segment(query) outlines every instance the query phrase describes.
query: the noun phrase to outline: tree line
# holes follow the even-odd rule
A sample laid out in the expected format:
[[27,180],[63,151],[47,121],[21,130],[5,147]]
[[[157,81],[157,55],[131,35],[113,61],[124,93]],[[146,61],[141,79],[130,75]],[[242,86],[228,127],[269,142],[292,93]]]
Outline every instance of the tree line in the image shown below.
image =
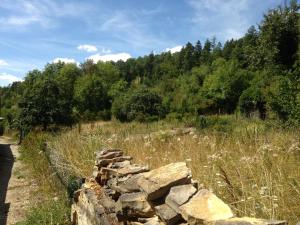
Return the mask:
[[0,88],[1,104],[1,114],[7,118],[9,126],[27,127],[42,126],[45,130],[51,124],[58,124],[69,125],[81,120],[109,119],[113,117],[123,122],[136,120],[141,121],[151,121],[166,118],[182,119],[186,117],[196,117],[202,115],[240,113],[246,117],[256,115],[263,119],[271,118],[280,120],[285,123],[296,125],[300,123],[300,95],[299,4],[293,0],[288,4],[268,11],[258,26],[251,26],[246,34],[241,39],[225,41],[224,46],[214,38],[208,39],[202,44],[199,40],[194,44],[189,42],[177,53],[165,52],[158,54],[151,53],[145,56],[116,62],[94,62],[89,60],[79,65],[61,62],[47,64],[42,71],[36,70],[28,72],[23,82],[15,82],[8,86]]

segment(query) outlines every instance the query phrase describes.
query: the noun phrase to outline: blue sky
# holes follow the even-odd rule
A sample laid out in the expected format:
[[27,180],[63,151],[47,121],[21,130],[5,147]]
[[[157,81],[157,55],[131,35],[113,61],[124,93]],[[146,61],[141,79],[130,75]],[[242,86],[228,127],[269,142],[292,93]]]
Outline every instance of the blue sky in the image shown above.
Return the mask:
[[264,12],[284,2],[284,0],[143,0],[0,0],[0,86],[6,85],[14,81],[22,79],[28,71],[36,68],[41,70],[46,63],[60,60],[68,62],[82,62],[89,58],[95,60],[115,60],[146,55],[152,51],[156,53],[168,50],[175,51],[189,41],[194,43],[198,40],[204,42],[206,38],[216,37],[219,41],[223,42],[228,39],[241,37],[251,25],[258,24],[261,20]]

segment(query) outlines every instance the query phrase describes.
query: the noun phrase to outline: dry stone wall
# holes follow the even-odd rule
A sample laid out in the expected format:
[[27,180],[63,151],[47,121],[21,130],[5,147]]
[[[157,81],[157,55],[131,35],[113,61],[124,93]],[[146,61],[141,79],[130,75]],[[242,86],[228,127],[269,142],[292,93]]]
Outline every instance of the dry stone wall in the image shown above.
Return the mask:
[[132,157],[128,156],[124,156],[123,151],[116,149],[106,149],[96,153],[96,158],[94,170],[92,177],[83,184],[81,189],[74,193],[74,199],[71,216],[73,224],[80,225],[110,225],[114,224],[135,225],[172,225],[187,224],[196,225],[200,224],[215,225],[285,225],[287,221],[269,220],[245,217],[241,218],[235,217],[229,206],[209,190],[199,188],[197,182],[193,180],[191,172],[184,162],[173,163],[156,169],[151,170],[146,166],[137,165],[132,163]]

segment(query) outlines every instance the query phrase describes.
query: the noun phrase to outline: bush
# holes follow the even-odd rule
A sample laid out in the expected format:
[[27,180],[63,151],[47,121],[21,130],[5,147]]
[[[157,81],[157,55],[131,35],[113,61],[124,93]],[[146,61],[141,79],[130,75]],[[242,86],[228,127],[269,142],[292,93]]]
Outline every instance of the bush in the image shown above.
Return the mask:
[[234,131],[233,130],[235,125],[235,119],[231,116],[209,116],[209,117],[201,115],[201,116],[198,117],[197,127],[200,129],[209,129],[220,132],[225,132],[225,133]]
[[154,121],[159,119],[165,116],[165,111],[162,105],[162,98],[156,93],[150,90],[145,88],[141,88],[134,91],[116,99],[113,104],[112,108],[112,112],[115,117],[122,122],[127,122],[135,120],[141,122],[145,122]]

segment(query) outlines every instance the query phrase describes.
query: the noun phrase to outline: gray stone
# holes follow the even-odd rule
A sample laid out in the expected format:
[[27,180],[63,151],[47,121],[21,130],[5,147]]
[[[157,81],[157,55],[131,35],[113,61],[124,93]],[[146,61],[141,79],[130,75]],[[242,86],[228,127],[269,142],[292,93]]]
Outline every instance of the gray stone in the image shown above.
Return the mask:
[[122,194],[119,198],[118,202],[117,203],[117,210],[118,212],[122,212],[124,216],[129,217],[151,217],[154,215],[154,211],[151,206],[146,199],[146,194],[142,192],[139,192],[135,193],[130,193]]
[[187,184],[189,185],[184,185],[176,186],[171,188],[169,193],[165,201],[168,206],[169,206],[178,213],[180,213],[180,211],[179,207],[185,203],[195,194],[197,190],[192,184]]
[[106,149],[99,152],[96,152],[96,160],[106,159],[110,159],[118,157],[123,156],[123,151],[122,151],[118,149]]
[[111,202],[104,196],[101,190],[94,184],[87,184],[90,185],[90,189],[83,188],[80,192],[77,201],[72,206],[71,220],[75,224],[80,225],[101,224],[106,225],[117,224],[117,218],[114,212],[115,204]]
[[120,162],[114,162],[111,166],[111,168],[123,168],[130,165],[131,163],[131,161],[127,160]]
[[125,193],[138,192],[140,191],[139,187],[137,183],[137,180],[141,177],[143,173],[142,173],[134,175],[118,178],[117,178],[115,183],[113,183],[110,187],[114,190],[115,190],[120,193]]
[[[104,167],[108,166],[108,165],[113,163],[127,161],[132,160],[132,157],[128,156],[119,156],[121,157],[117,157],[106,159],[100,159],[96,161],[96,165],[100,168],[100,167]],[[112,154],[111,152],[110,154]]]
[[174,163],[149,171],[151,172],[144,173],[142,177],[138,180],[138,184],[141,190],[147,193],[149,201],[160,198],[167,194],[171,187],[178,185],[187,184],[191,182],[191,173],[184,162],[180,162],[178,163]]
[[182,217],[166,204],[162,204],[164,205],[157,206],[155,207],[155,211],[156,213],[160,218],[163,221],[167,224],[170,225],[172,225],[176,223],[182,219]]
[[225,220],[234,216],[231,210],[228,205],[224,203],[224,202],[211,192],[207,190],[203,189],[195,194],[187,203],[179,207],[181,213],[184,219],[190,224],[201,224],[207,222],[221,220]]
[[149,171],[149,168],[146,166],[141,166],[137,165],[133,164],[135,165],[129,165],[125,167],[116,169],[108,168],[104,168],[106,167],[101,168],[100,172],[102,173],[100,174],[105,174],[107,178],[109,178],[113,176],[119,176],[117,177],[125,176],[131,174],[136,174]]

